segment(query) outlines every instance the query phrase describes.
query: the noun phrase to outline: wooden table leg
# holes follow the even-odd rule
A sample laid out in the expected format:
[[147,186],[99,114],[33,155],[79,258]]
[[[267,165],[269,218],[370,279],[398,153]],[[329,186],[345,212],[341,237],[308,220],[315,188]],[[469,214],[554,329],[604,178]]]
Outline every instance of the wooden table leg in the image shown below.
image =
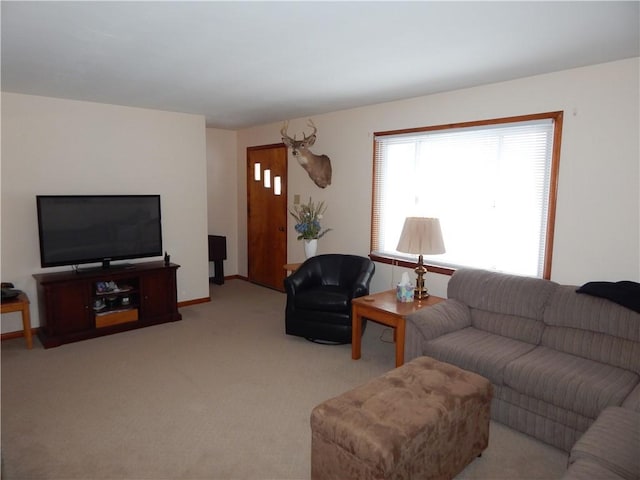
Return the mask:
[[28,349],[32,349],[33,343],[31,330],[30,311],[29,305],[30,303],[28,297],[24,292],[20,292],[18,296],[7,301],[3,301],[1,304],[1,310],[2,314],[14,312],[20,312],[22,317],[23,329],[23,335],[25,338]]
[[360,359],[361,355],[361,340],[362,318],[359,312],[356,304],[352,304],[352,360]]
[[22,314],[23,326],[24,334],[27,346],[28,349],[32,349],[33,344],[32,339],[29,304],[28,301],[23,304],[22,309]]
[[405,333],[405,318],[400,318],[397,323],[395,330],[396,358],[396,367],[402,366],[404,362]]

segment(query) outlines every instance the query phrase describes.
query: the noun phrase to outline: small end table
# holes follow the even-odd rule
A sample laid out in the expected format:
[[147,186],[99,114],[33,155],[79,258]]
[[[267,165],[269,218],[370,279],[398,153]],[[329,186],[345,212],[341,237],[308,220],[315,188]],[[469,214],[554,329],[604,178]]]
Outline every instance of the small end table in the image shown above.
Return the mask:
[[0,304],[0,313],[4,314],[7,313],[20,311],[22,315],[23,327],[24,334],[27,346],[28,349],[32,349],[32,334],[31,329],[29,301],[28,297],[23,291],[19,295],[14,298],[3,300]]
[[357,298],[352,301],[352,359],[356,360],[361,357],[362,317],[394,328],[394,340],[396,344],[396,368],[404,364],[405,330],[405,320],[406,316],[419,310],[436,304],[445,300],[445,299],[431,295],[424,299],[404,303],[397,301],[395,289]]
[[302,264],[303,263],[290,263],[283,265],[284,270],[286,270],[288,276],[297,270]]

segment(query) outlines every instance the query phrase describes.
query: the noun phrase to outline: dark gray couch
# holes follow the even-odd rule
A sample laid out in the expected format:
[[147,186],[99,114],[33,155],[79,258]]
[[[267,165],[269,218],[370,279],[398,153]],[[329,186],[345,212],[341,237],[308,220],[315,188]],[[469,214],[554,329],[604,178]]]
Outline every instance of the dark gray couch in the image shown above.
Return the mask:
[[[448,300],[439,304],[419,311],[407,317],[405,355],[405,362],[424,354],[480,374],[489,379],[495,388],[491,414],[493,419],[569,452],[572,465],[580,459],[579,470],[586,469],[595,462],[597,467],[608,468],[595,460],[600,454],[591,455],[596,449],[590,444],[587,448],[589,454],[574,453],[571,449],[606,408],[621,407],[615,418],[627,416],[630,424],[637,425],[640,420],[640,314],[608,300],[576,292],[576,287],[560,285],[551,281],[462,268],[453,275],[448,286]],[[639,476],[637,456],[631,455],[617,472],[635,472]],[[636,436],[619,439],[635,448],[638,440],[637,428],[626,431]],[[612,421],[605,419],[604,428]],[[609,428],[619,431],[618,425]]]

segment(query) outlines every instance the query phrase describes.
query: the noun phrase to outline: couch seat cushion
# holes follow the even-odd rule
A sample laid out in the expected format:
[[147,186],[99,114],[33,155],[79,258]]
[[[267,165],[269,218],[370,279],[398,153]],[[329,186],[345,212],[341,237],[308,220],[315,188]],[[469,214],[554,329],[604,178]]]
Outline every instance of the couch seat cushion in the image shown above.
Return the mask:
[[620,405],[638,382],[638,375],[629,371],[540,346],[511,362],[506,368],[504,374],[504,383],[518,392],[579,413],[593,419],[606,407]]
[[349,310],[350,306],[350,301],[348,289],[332,285],[327,285],[309,289],[296,294],[295,299],[295,305],[297,309],[324,311],[325,312],[344,312]]
[[531,344],[489,333],[473,327],[469,327],[449,334],[447,334],[425,343],[424,354],[445,362],[453,364],[461,368],[475,372],[487,378],[495,385],[503,385],[503,374],[505,365],[536,347]]

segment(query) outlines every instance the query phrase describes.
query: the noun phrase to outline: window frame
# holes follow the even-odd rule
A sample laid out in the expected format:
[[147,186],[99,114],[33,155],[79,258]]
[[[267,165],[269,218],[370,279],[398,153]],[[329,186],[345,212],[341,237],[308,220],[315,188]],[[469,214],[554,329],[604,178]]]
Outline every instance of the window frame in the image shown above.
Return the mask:
[[[377,166],[376,162],[378,146],[375,137],[429,132],[441,130],[488,126],[536,120],[551,120],[553,124],[553,142],[551,152],[551,160],[548,196],[547,227],[545,237],[545,250],[543,264],[543,274],[541,278],[549,280],[551,276],[555,226],[561,143],[564,111],[552,111],[542,113],[530,114],[473,121],[377,132],[373,133],[373,162],[371,221],[370,244],[370,252],[369,257],[376,262],[411,268],[415,267],[415,263],[394,257],[373,253],[380,230],[380,223],[376,217],[376,190]],[[424,263],[429,272],[451,275],[455,272],[455,268]]]

